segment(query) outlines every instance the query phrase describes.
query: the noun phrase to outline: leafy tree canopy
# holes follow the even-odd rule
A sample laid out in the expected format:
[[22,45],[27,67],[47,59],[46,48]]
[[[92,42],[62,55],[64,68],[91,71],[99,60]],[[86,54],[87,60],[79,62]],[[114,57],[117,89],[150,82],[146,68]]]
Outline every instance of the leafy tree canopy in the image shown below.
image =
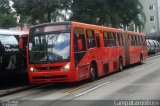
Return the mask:
[[[32,25],[47,22],[56,21],[57,17],[61,17],[64,16],[64,20],[66,20],[65,14],[61,14],[62,10],[65,10],[67,13],[67,10],[71,10],[72,13],[69,20],[72,20],[82,22],[99,25],[118,27],[121,25],[126,26],[130,25],[130,23],[134,23],[137,25],[135,26],[140,26],[144,27],[145,21],[146,21],[145,16],[143,12],[143,8],[139,1],[140,0],[13,0],[14,2],[14,6],[16,10],[18,15],[20,15],[20,17],[27,17],[28,23],[29,21]],[[23,19],[25,18],[21,18],[21,20]]]
[[7,29],[11,27],[15,27],[16,25],[16,19],[13,13],[11,13],[11,7],[9,5],[9,0],[0,0],[0,28],[4,28]]
[[[142,26],[140,25],[144,25],[145,21],[146,21],[145,16],[143,12],[143,8],[139,1],[140,0],[73,0],[71,7],[72,12],[73,12],[71,20],[75,20],[76,21],[89,23],[101,25],[116,27],[120,27],[118,26],[122,24],[125,26],[127,26],[132,22],[133,22],[137,25]],[[141,19],[140,17],[141,15]]]

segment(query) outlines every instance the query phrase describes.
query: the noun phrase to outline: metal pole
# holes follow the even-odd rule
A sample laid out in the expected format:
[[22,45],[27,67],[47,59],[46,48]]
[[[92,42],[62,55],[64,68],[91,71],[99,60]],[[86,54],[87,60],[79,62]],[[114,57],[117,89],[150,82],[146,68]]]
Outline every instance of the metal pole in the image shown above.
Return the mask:
[[155,40],[157,40],[156,31],[156,27],[154,27],[155,31]]

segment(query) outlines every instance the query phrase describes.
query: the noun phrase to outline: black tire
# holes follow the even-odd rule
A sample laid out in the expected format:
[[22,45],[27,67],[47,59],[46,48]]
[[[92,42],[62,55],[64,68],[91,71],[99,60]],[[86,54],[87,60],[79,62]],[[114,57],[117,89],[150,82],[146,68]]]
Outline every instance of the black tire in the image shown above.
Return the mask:
[[123,71],[123,59],[121,58],[119,58],[119,69],[117,70],[122,71]]
[[141,53],[140,58],[140,62],[139,62],[141,66],[144,62],[143,59],[143,55]]
[[90,69],[90,81],[92,82],[96,80],[96,71],[95,67],[91,66]]

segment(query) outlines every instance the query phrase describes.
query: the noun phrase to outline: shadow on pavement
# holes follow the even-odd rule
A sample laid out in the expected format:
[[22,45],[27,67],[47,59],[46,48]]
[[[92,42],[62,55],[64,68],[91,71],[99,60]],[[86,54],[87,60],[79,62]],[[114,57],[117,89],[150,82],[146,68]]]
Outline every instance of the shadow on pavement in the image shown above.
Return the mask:
[[11,72],[13,73],[0,73],[0,92],[2,90],[13,89],[11,88],[21,87],[22,86],[29,85],[28,80],[28,78],[27,73],[22,73],[24,74],[20,73],[15,73]]

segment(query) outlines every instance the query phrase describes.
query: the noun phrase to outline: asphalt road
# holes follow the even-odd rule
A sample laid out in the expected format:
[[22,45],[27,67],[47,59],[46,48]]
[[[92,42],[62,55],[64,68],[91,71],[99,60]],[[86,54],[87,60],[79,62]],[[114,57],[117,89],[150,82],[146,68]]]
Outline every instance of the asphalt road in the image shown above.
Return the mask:
[[[7,104],[12,104],[20,106],[133,106],[131,105],[138,106],[160,106],[160,56],[150,57],[143,65],[135,65],[130,67],[126,69],[122,72],[118,72],[108,76],[101,78],[98,80],[94,82],[90,83],[88,81],[84,81],[79,83],[70,84],[66,83],[54,84],[50,84],[42,86],[14,94],[6,96],[0,98],[1,102],[2,105]],[[153,100],[151,101],[148,100]]]

